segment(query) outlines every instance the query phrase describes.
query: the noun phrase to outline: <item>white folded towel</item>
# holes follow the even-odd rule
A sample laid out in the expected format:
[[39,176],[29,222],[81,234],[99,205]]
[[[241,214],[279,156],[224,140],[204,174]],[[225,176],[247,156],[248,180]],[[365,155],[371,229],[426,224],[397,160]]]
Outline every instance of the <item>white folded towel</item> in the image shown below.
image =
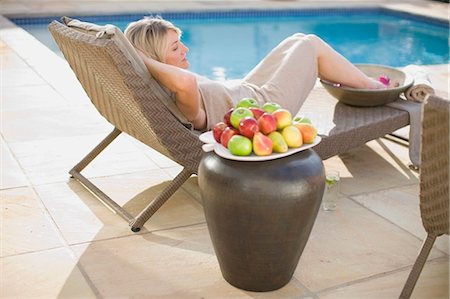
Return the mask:
[[419,167],[421,162],[420,155],[420,145],[421,129],[422,103],[400,99],[395,101],[387,104],[386,105],[396,109],[407,111],[409,114],[410,127],[409,130],[409,154],[411,162],[414,166]]
[[407,100],[416,102],[423,103],[425,99],[428,94],[434,94],[435,92],[432,86],[431,82],[427,73],[422,67],[415,65],[409,65],[402,69],[406,73],[411,76],[414,80],[414,84],[408,89],[404,93],[404,95]]

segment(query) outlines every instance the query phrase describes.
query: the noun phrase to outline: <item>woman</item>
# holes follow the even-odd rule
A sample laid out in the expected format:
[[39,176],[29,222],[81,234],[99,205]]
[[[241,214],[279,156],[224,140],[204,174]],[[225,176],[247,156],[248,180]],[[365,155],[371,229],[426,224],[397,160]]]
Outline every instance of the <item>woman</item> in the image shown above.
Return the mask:
[[255,99],[261,104],[265,102],[276,102],[295,115],[299,110],[318,78],[355,88],[368,89],[384,88],[383,84],[367,76],[317,36],[297,33],[285,39],[276,47],[238,84],[228,85],[223,82],[213,81],[188,71],[189,65],[187,54],[189,50],[180,40],[181,30],[168,21],[157,17],[146,17],[138,21],[130,23],[125,31],[125,35],[141,56],[147,68],[153,77],[173,93],[177,106],[189,121],[199,130],[210,129],[215,124],[223,119],[224,114],[240,100],[245,97],[250,97]]

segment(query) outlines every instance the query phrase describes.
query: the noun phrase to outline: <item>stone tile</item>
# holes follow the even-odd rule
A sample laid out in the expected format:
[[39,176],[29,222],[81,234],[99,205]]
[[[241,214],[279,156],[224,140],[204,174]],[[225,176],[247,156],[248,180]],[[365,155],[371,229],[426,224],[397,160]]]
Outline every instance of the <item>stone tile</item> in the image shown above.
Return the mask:
[[2,91],[2,106],[3,112],[8,112],[14,110],[32,109],[43,108],[67,106],[68,102],[57,93],[54,89],[47,85],[36,85],[34,86],[27,86],[3,88]]
[[[400,227],[415,235],[423,241],[426,237],[426,233],[421,220],[419,205],[419,186],[415,185],[405,187],[395,188],[357,196],[353,197],[357,202]],[[449,254],[449,239],[448,235],[444,235],[436,239],[435,247],[448,254]]]
[[11,46],[10,42],[16,40],[20,40],[27,39],[29,40],[34,38],[23,29],[22,28],[17,26],[12,22],[8,19],[2,15],[1,14],[0,19],[1,39],[9,46],[15,50],[15,48]]
[[[414,260],[421,245],[420,240],[360,205],[346,198],[341,198],[337,210],[332,212],[320,211],[310,237],[295,273],[295,277],[309,289],[315,293],[323,289],[344,284],[411,265]],[[444,255],[439,251],[433,250],[429,258],[435,258]]]
[[28,181],[24,173],[17,162],[14,157],[9,150],[3,140],[0,144],[1,149],[0,154],[1,155],[0,172],[1,176],[0,181],[0,189],[14,188],[28,185]]
[[14,256],[0,259],[0,267],[2,274],[2,278],[0,281],[0,298],[44,298],[48,299],[53,298],[97,298],[96,294],[91,286],[89,281],[84,277],[83,273],[77,265],[77,262],[70,250],[63,248]]
[[109,131],[110,126],[98,112],[94,111],[91,107],[82,106],[72,107],[36,107],[34,108],[9,111],[3,114],[3,126],[2,131],[4,139],[8,142],[17,142],[64,137],[78,136],[88,134],[98,134],[105,133]]
[[167,174],[173,178],[177,176],[182,170],[183,169],[181,165],[177,165],[179,166],[176,166],[168,168],[164,168],[164,169]]
[[57,57],[55,53],[33,36],[21,27],[15,26],[15,24],[11,22],[12,26],[2,30],[2,40],[23,60],[30,66],[39,65],[49,64],[53,63],[50,60]]
[[36,187],[36,190],[39,195],[61,234],[68,244],[72,244],[92,241],[93,240],[118,237],[132,234],[126,222],[104,205],[79,183],[74,180],[68,183],[50,184]]
[[[42,78],[45,78],[45,83],[49,84],[65,98],[71,102],[79,104],[85,104],[89,102],[87,96],[70,67],[63,57],[56,54],[33,37],[27,32],[20,28],[16,27],[2,30],[2,37],[7,43],[11,49],[13,49],[17,56],[29,66],[28,70],[33,72]],[[24,84],[20,84],[22,87]],[[24,83],[29,81],[24,81]]]
[[[133,215],[137,215],[158,195],[166,188],[172,179],[161,169],[130,174],[93,179],[93,182],[101,189],[106,191],[110,196],[115,198],[117,202]],[[152,231],[178,227],[205,222],[203,210],[198,201],[182,188],[179,188],[150,219],[145,225],[145,229]]]
[[135,138],[130,138],[135,145],[157,165],[161,168],[167,168],[180,166],[179,164],[172,160],[168,157],[164,155],[144,144],[138,140],[134,139]]
[[[94,107],[90,101],[89,98],[74,73],[65,59],[56,55],[55,53],[51,52],[47,49],[43,49],[42,51],[41,59],[37,59],[35,53],[21,53],[27,58],[27,62],[30,63],[35,72],[44,78],[48,84],[67,100],[72,105],[89,105],[93,108]],[[48,56],[47,60],[42,58],[44,55]]]
[[[95,147],[107,134],[102,135],[90,135],[74,137],[58,138],[25,142],[10,143],[10,149],[25,172],[32,184],[37,185],[46,183],[63,182],[69,179],[68,171]],[[119,136],[116,140],[105,149],[84,171],[84,175],[88,177],[99,176],[103,176],[129,172],[156,169],[157,167],[150,159],[135,148],[128,140],[125,136]]]
[[408,168],[409,161],[407,148],[385,139],[379,139],[370,142],[363,146],[354,149],[335,157],[328,159],[324,162],[326,169],[330,169],[339,170],[341,178],[340,190],[342,194],[350,195],[354,195],[396,187],[418,184],[418,174]]
[[283,288],[274,292],[262,293],[246,292],[232,286],[223,279],[209,237],[205,224],[176,229],[156,232],[149,234],[96,242],[86,245],[78,245],[72,247],[79,259],[79,263],[97,288],[102,297],[107,298],[116,297],[139,298],[207,298],[211,297],[218,298],[302,298],[307,292],[303,287],[294,281]]
[[30,188],[14,188],[16,189],[0,190],[1,218],[1,242],[0,257],[63,246],[62,242],[55,227],[50,218],[43,208],[37,197]]
[[[353,298],[358,299],[362,298],[367,299],[377,299],[381,298],[388,299],[396,299],[400,294],[409,274],[410,269],[377,276],[335,289],[324,292],[320,292],[317,296],[321,299],[339,299],[337,298],[348,299]],[[448,258],[440,258],[426,263],[412,294],[411,299],[440,299],[449,298],[449,266]]]
[[0,60],[1,58],[0,70],[15,69],[19,69],[28,68],[29,66],[13,51],[8,47],[5,45],[2,47],[0,47]]
[[2,78],[2,87],[14,87],[32,85],[40,85],[45,84],[44,79],[37,74],[31,69],[27,68],[12,68],[8,69],[0,69],[0,75]]
[[[61,233],[69,244],[74,244],[129,235],[133,234],[127,222],[104,205],[79,183],[75,181],[67,183],[44,185],[36,187],[38,193]],[[156,195],[160,193],[170,179],[162,170],[153,170],[151,171],[137,172],[123,175],[111,176],[94,179],[91,181],[132,215],[137,215]],[[143,232],[158,230],[205,222],[202,207],[184,191],[180,189],[157,211],[145,225]]]
[[182,188],[186,190],[193,198],[201,204],[202,201],[198,184],[198,177],[195,175],[193,175],[190,179],[189,178],[185,184],[183,184]]

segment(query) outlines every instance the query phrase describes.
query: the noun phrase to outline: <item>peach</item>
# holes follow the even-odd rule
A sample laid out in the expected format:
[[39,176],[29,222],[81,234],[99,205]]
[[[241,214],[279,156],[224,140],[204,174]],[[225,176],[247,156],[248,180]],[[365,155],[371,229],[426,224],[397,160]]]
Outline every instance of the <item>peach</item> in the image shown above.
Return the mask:
[[286,109],[281,108],[276,110],[271,114],[275,117],[277,125],[277,130],[281,130],[288,126],[292,124],[292,116],[290,112]]
[[313,125],[309,123],[295,123],[295,125],[301,133],[303,137],[303,142],[307,144],[309,144],[313,143],[315,138],[317,135],[317,128]]

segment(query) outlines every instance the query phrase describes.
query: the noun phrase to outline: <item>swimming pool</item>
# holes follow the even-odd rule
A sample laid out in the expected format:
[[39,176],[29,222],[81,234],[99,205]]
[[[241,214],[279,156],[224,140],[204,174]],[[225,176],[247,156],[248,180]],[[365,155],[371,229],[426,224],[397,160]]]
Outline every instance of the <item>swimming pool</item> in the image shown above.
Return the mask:
[[[214,79],[233,79],[242,77],[281,40],[295,32],[314,33],[321,37],[354,63],[372,63],[399,67],[411,64],[425,65],[449,63],[449,23],[383,9],[303,9],[301,10],[252,10],[236,11],[160,13],[161,16],[171,21],[183,30],[182,40],[190,49],[189,58],[192,70],[198,73]],[[11,20],[28,31],[43,43],[56,52],[60,52],[46,29],[48,22],[59,17],[12,19]],[[127,15],[101,16],[77,16],[76,18],[100,24],[113,23],[123,30],[129,22],[139,19],[144,15]]]

